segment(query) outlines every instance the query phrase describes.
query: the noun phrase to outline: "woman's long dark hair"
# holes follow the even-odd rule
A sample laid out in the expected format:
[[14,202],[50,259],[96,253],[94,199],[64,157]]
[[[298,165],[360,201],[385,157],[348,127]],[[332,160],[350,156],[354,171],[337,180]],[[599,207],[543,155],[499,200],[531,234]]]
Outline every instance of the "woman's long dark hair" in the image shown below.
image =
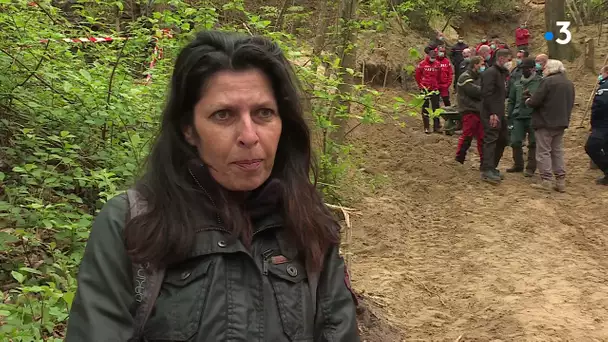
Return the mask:
[[[201,210],[215,211],[211,203],[201,203],[201,189],[196,187],[187,168],[188,162],[198,157],[196,149],[186,142],[183,132],[184,128],[193,123],[194,107],[201,97],[202,90],[211,76],[220,71],[260,69],[271,81],[282,122],[282,131],[271,177],[280,181],[280,195],[282,215],[290,238],[304,257],[308,265],[316,270],[321,270],[326,251],[340,240],[336,222],[323,204],[320,196],[315,187],[317,172],[312,158],[310,132],[303,116],[299,85],[291,66],[278,46],[267,39],[222,32],[202,32],[180,52],[175,64],[169,98],[163,113],[161,128],[147,161],[146,172],[135,187],[147,202],[148,212],[128,222],[124,232],[128,251],[134,261],[160,267],[183,260],[192,247],[196,217],[200,217]],[[226,227],[235,236],[242,237],[249,221],[237,204],[225,200],[227,196],[220,196],[219,213]],[[310,180],[311,171],[314,181]]]

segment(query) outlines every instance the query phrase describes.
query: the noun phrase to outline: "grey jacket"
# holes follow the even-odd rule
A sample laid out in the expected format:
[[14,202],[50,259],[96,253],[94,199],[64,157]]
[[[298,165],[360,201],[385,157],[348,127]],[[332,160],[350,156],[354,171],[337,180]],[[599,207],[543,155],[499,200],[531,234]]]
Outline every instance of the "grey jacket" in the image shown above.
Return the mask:
[[563,129],[568,128],[575,99],[575,91],[573,83],[562,73],[557,73],[543,77],[536,92],[533,93],[530,99],[526,104],[533,109],[531,124],[534,129]]

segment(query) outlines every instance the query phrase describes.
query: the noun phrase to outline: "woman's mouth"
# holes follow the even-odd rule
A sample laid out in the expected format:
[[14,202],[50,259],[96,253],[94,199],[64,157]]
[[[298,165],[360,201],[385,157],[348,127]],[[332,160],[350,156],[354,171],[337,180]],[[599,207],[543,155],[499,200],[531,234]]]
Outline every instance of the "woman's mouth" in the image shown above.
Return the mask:
[[245,160],[234,162],[235,165],[241,169],[245,171],[254,171],[258,169],[261,165],[262,159],[256,159],[252,160]]

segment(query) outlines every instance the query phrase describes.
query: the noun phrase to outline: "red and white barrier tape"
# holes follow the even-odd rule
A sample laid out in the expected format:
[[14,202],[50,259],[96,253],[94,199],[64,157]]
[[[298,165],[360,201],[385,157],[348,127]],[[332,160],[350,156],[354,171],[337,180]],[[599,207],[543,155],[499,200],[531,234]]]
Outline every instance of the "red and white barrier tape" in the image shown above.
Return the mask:
[[[51,41],[61,41],[69,43],[92,43],[105,42],[120,41],[128,39],[127,37],[90,37],[86,38],[64,38],[59,40],[47,39],[43,39],[39,42],[45,44]],[[160,37],[156,36],[153,37],[154,47],[151,60],[149,64],[149,70],[154,69],[157,61],[163,58],[163,51],[162,47],[159,47],[158,44],[160,38],[173,38],[173,35],[169,29],[162,29]],[[145,83],[147,86],[151,81],[152,76],[149,72],[146,76]]]
[[58,40],[48,39],[44,39],[40,40],[40,43],[46,43],[50,41],[61,41],[69,43],[83,43],[90,42],[94,43],[99,42],[108,42],[125,40],[128,38],[124,37],[90,37],[88,38],[65,38]]

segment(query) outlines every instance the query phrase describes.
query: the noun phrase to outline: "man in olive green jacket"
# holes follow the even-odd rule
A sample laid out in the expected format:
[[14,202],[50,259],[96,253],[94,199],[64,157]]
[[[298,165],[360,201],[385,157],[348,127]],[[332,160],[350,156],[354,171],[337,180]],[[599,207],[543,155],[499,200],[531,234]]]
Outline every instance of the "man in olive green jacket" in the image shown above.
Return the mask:
[[[534,72],[535,64],[534,60],[529,58],[525,58],[520,65],[522,72],[522,76],[512,84],[509,90],[508,105],[507,113],[513,124],[510,138],[513,154],[514,166],[506,170],[509,173],[523,172],[526,177],[532,177],[536,170],[536,161],[535,157],[536,145],[534,131],[531,126],[531,116],[533,109],[525,105],[525,94],[533,94],[538,88],[542,78]],[[527,164],[524,171],[524,154],[522,144],[527,135],[528,142]]]

